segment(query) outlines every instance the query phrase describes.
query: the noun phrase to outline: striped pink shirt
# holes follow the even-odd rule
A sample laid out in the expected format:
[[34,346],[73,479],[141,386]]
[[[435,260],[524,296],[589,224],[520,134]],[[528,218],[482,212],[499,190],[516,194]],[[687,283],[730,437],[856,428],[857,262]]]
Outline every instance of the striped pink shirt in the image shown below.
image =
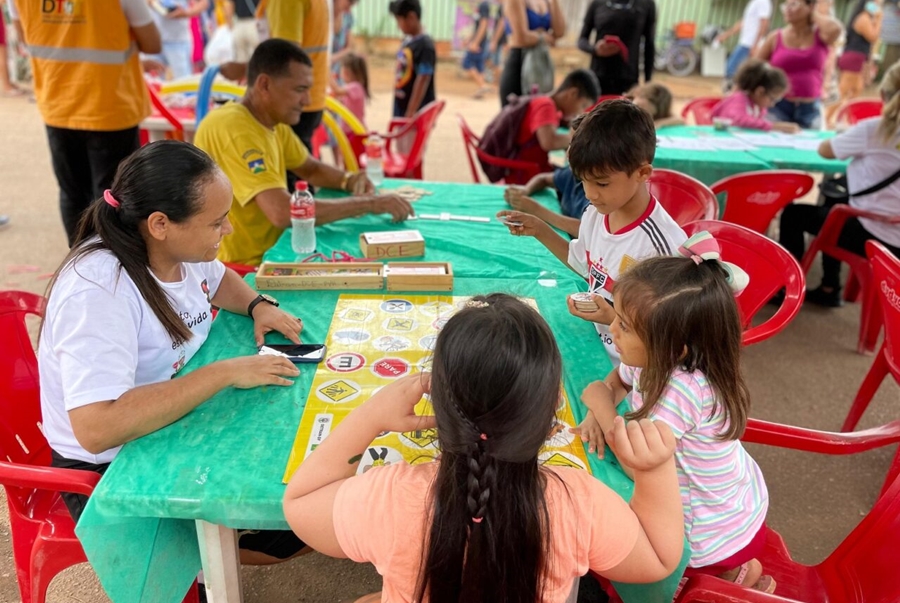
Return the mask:
[[[727,559],[748,545],[765,521],[768,504],[768,493],[760,469],[738,440],[721,440],[716,438],[727,426],[722,406],[717,404],[715,391],[704,375],[698,371],[691,373],[678,369],[670,377],[668,384],[650,417],[665,423],[672,429],[678,441],[675,456],[684,512],[685,532],[691,548],[690,567],[703,567]],[[621,364],[618,372],[625,384],[634,387],[629,403],[632,411],[644,406],[639,383],[641,369]]]

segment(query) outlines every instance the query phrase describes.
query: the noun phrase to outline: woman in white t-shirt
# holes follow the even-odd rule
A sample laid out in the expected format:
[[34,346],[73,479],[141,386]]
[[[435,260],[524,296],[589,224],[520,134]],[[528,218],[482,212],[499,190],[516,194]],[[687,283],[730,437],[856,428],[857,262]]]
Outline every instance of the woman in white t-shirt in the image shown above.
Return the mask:
[[[900,215],[900,117],[900,62],[885,72],[880,89],[881,97],[884,105],[881,117],[865,120],[819,145],[819,154],[826,158],[851,159],[847,169],[849,203],[852,207],[881,214],[895,216]],[[795,204],[786,207],[781,216],[779,242],[799,260],[804,252],[804,232],[818,234],[831,207]],[[900,225],[867,219],[850,217],[845,224],[838,240],[839,246],[859,255],[865,255],[865,241],[871,239],[879,241],[900,257]],[[841,306],[840,261],[823,254],[823,277],[821,285],[816,289],[807,291],[805,300],[828,307]],[[893,181],[877,191],[862,195],[858,193],[888,182],[892,177]]]
[[[120,164],[111,188],[91,205],[83,218],[73,247],[57,272],[49,291],[38,354],[44,435],[51,446],[54,466],[104,472],[123,444],[175,422],[222,389],[291,384],[298,371],[286,358],[253,355],[214,362],[181,377],[179,372],[207,338],[212,320],[212,305],[253,318],[256,341],[260,345],[266,332],[277,331],[297,343],[303,324],[257,294],[237,274],[215,259],[220,240],[233,230],[227,218],[232,202],[232,185],[209,156],[190,144],[163,140],[143,147]],[[241,555],[248,562],[272,562],[294,555],[304,546],[297,539],[287,543],[276,534],[277,548],[240,542],[254,552]],[[81,515],[87,497],[68,494],[63,496],[75,519]]]

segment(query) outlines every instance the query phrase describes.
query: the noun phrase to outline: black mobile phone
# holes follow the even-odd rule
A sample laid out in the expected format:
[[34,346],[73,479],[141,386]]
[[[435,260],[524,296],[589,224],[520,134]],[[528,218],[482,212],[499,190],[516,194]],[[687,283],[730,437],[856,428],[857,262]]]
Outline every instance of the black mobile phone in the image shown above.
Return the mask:
[[259,347],[259,353],[263,355],[275,352],[284,355],[293,363],[318,363],[322,361],[325,355],[326,348],[325,344],[267,344]]

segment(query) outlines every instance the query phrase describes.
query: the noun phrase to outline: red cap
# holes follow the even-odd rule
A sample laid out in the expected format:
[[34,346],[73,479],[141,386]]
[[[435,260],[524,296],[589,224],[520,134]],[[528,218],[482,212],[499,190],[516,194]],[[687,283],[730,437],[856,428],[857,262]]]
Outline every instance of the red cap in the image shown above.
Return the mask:
[[308,190],[308,184],[307,182],[302,180],[298,180],[295,184],[295,190],[298,191],[304,191]]

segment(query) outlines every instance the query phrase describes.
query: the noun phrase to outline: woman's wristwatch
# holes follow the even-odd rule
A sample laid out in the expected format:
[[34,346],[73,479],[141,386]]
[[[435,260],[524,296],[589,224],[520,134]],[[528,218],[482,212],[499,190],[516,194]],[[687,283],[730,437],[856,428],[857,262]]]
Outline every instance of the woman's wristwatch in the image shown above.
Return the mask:
[[248,306],[247,312],[248,316],[252,318],[252,313],[255,307],[260,303],[264,302],[272,305],[276,307],[280,305],[278,301],[274,298],[268,295],[264,294],[260,294],[253,300],[252,300]]

